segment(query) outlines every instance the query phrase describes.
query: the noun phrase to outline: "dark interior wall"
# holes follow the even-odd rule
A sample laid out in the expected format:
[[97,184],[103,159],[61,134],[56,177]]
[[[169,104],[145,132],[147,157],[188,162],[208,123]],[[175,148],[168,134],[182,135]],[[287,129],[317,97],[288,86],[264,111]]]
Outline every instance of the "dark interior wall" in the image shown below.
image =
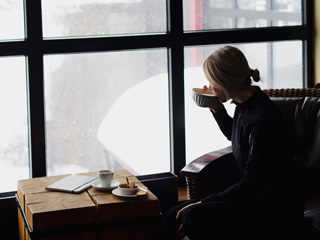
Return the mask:
[[177,204],[178,204],[178,180],[177,176],[171,173],[162,173],[164,174],[160,174],[156,175],[152,178],[144,176],[141,176],[137,178],[146,186],[156,195],[160,202],[160,207],[161,213],[165,215],[171,208]]
[[9,197],[0,200],[0,216],[1,214],[0,223],[0,228],[1,236],[7,236],[6,239],[14,240],[18,240],[18,217],[16,201],[14,197]]

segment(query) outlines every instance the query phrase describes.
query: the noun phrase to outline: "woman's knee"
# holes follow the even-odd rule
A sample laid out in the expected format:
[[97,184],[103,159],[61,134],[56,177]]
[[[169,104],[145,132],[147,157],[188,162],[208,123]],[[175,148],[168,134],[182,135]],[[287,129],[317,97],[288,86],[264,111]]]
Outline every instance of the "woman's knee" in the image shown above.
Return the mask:
[[191,240],[193,235],[199,236],[200,233],[205,229],[206,229],[205,225],[209,222],[208,216],[196,205],[197,206],[192,206],[188,208],[182,213],[181,218],[181,222],[184,230]]
[[208,236],[214,232],[217,237],[227,236],[230,234],[230,230],[233,229],[235,230],[235,223],[236,225],[240,222],[237,221],[235,222],[236,217],[234,215],[233,207],[225,204],[215,203],[217,204],[201,204],[189,207],[182,213],[181,218],[182,225],[184,230],[187,234],[190,239],[202,239],[198,236]]

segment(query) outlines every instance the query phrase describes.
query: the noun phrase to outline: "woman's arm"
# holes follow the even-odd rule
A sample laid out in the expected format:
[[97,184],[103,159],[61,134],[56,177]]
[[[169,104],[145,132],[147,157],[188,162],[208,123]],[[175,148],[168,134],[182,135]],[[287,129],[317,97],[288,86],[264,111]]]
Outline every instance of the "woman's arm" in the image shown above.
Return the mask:
[[222,104],[221,104],[222,106],[220,110],[214,112],[210,107],[210,110],[212,113],[215,119],[218,124],[220,129],[225,136],[226,136],[229,141],[231,141],[232,130],[232,126],[233,118],[229,116],[226,110]]
[[[231,140],[232,128],[232,119],[228,114],[224,106],[217,96],[214,102],[209,108],[211,112],[216,120],[221,130],[228,140]],[[206,85],[202,87],[204,91],[213,91],[213,89],[211,85],[208,87]]]

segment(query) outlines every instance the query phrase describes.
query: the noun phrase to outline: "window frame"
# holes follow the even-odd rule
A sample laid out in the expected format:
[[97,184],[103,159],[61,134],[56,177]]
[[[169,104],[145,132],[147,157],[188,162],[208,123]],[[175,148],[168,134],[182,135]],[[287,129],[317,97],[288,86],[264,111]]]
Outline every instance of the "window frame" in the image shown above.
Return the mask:
[[[167,0],[167,32],[151,34],[118,36],[82,37],[72,38],[42,39],[42,23],[41,0],[24,0],[25,28],[25,39],[12,41],[0,41],[0,56],[12,56],[21,55],[26,57],[28,95],[29,145],[30,178],[46,176],[46,150],[45,127],[44,84],[44,77],[43,60],[45,54],[76,53],[159,48],[164,47],[168,49],[169,95],[171,150],[171,174],[179,176],[181,170],[185,165],[185,122],[184,99],[184,47],[201,45],[243,43],[295,40],[303,40],[303,74],[304,78],[303,87],[313,87],[315,82],[313,60],[314,38],[314,1],[302,0],[302,26],[251,28],[195,31],[185,32],[183,28],[183,0]],[[14,192],[0,193],[0,197],[11,196]],[[184,179],[178,177],[179,184],[184,184]],[[149,175],[142,178],[152,179],[153,175]],[[156,178],[161,178],[161,174],[155,174]]]

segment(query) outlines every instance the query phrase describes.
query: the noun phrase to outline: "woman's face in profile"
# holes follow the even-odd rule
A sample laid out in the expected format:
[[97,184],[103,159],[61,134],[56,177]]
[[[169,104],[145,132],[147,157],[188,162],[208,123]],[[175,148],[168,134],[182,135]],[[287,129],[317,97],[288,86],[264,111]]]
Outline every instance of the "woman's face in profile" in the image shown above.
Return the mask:
[[222,103],[226,102],[228,100],[226,96],[225,95],[224,91],[220,88],[213,87],[210,83],[210,87],[215,94]]

